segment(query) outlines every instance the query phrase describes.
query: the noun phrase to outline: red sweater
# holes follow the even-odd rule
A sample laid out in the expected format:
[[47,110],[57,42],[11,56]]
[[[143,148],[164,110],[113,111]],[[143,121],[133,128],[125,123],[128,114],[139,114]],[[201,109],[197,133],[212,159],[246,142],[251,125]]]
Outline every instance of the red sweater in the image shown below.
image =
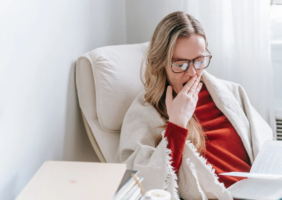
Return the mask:
[[[227,188],[236,182],[245,178],[218,175],[219,173],[235,171],[244,172],[250,172],[250,161],[240,137],[232,125],[223,113],[217,108],[204,84],[199,94],[199,97],[194,115],[195,114],[204,130],[204,134],[206,135],[206,150],[204,156],[207,160],[207,163],[211,164],[219,178],[219,181],[223,183]],[[168,141],[168,148],[171,149],[172,164],[177,174],[181,164],[182,154],[186,139],[188,135],[188,130],[173,123],[169,122],[166,131],[165,136]]]

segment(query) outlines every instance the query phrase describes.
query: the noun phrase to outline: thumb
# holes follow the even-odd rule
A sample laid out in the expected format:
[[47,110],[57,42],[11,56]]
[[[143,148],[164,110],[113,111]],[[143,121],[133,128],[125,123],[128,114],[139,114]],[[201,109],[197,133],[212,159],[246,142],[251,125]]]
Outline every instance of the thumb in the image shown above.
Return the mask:
[[165,102],[168,110],[168,106],[169,108],[170,106],[171,105],[173,100],[172,93],[172,87],[170,86],[167,87],[166,96],[166,101]]

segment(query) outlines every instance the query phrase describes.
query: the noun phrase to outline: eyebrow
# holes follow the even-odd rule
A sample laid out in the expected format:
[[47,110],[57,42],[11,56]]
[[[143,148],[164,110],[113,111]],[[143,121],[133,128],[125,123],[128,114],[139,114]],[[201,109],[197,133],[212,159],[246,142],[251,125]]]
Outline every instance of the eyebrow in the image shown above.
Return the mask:
[[172,60],[185,60],[189,61],[193,60],[202,56],[205,56],[205,54],[202,54],[192,59],[182,58],[177,58],[179,57],[175,58],[172,58]]

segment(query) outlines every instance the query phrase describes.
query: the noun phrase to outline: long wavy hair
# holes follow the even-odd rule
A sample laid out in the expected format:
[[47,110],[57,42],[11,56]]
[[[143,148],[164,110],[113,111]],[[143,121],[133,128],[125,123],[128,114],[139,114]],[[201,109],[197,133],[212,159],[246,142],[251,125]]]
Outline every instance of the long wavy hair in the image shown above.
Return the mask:
[[[145,96],[145,101],[153,105],[163,118],[165,119],[166,123],[158,128],[166,129],[168,122],[169,116],[168,116],[165,102],[167,85],[169,85],[167,75],[171,77],[172,73],[170,67],[176,41],[181,37],[188,37],[192,34],[196,34],[202,36],[205,40],[207,46],[208,45],[204,31],[199,21],[192,16],[181,12],[173,12],[165,17],[157,26],[151,39],[145,60],[145,70],[144,77],[140,77],[143,83],[146,91]],[[195,115],[193,115],[186,127],[189,131],[187,139],[190,140],[200,154],[205,153],[205,138],[203,129]],[[162,139],[161,133],[156,139],[155,146],[159,144]],[[165,66],[168,66],[167,73],[166,75]],[[173,95],[175,98],[177,94],[173,91]]]

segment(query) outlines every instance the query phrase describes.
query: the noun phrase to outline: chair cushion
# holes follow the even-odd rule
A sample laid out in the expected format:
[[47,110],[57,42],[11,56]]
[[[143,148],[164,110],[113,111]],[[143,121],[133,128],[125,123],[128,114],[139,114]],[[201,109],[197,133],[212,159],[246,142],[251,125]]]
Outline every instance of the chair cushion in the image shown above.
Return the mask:
[[146,48],[148,47],[148,43],[141,44],[123,45],[113,46],[109,46],[95,49],[89,53],[92,65],[95,85],[96,93],[96,109],[99,122],[102,129],[109,132],[120,132],[121,127],[124,116],[135,97],[140,93],[143,88],[140,78],[140,69]]

